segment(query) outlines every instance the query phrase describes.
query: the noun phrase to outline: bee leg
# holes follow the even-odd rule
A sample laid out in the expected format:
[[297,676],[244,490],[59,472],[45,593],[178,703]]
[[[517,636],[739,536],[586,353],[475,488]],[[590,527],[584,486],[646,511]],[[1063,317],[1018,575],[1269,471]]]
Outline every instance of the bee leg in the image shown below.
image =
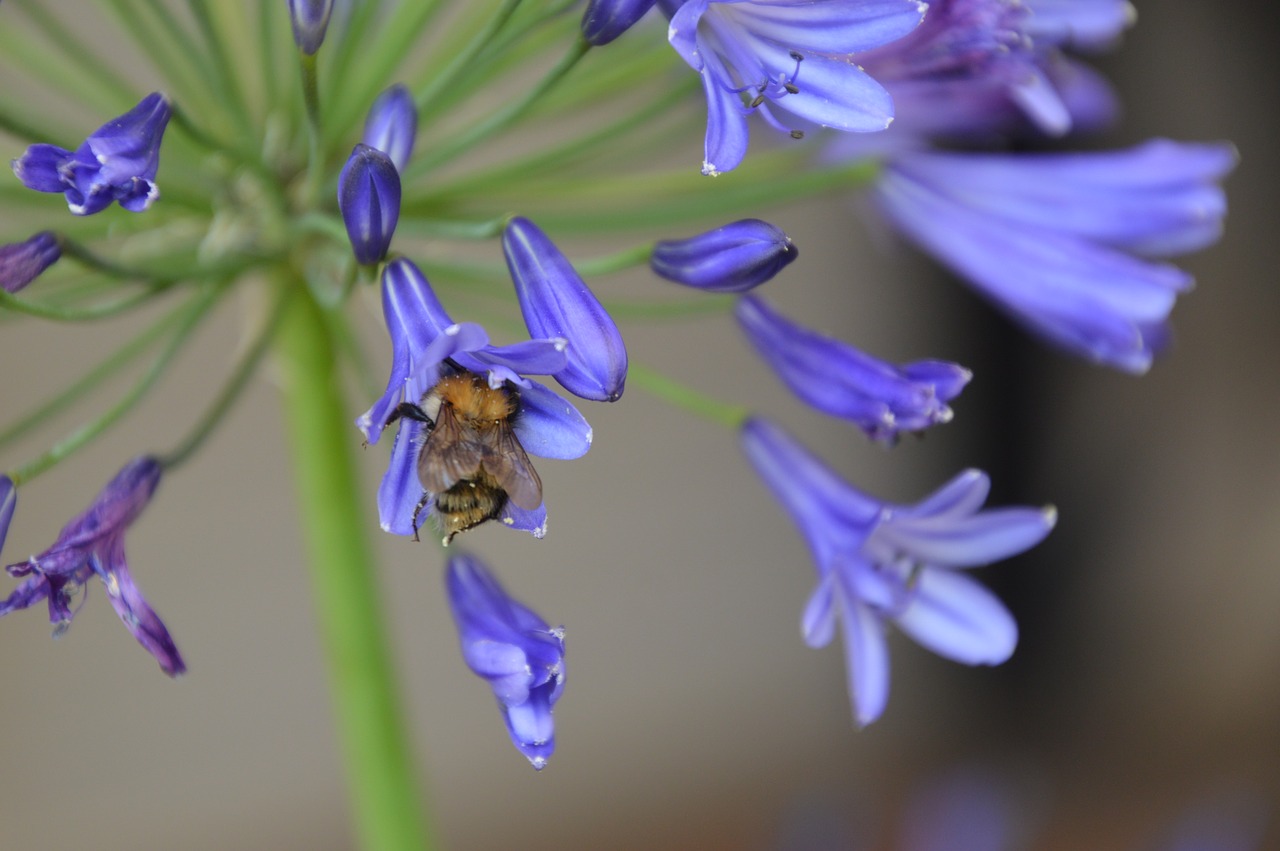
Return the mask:
[[420,527],[419,520],[419,516],[429,501],[431,496],[430,492],[424,492],[422,497],[415,507],[412,520],[413,532],[413,539],[416,543],[420,540],[418,532]]
[[430,431],[436,423],[419,406],[411,403],[402,402],[394,409],[383,424],[383,428],[388,427],[399,419],[404,418],[424,423]]

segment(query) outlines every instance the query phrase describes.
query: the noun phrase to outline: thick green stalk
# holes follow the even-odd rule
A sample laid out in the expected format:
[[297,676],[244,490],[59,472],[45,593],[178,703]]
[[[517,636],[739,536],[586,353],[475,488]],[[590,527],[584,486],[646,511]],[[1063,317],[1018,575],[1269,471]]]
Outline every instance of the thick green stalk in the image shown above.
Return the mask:
[[321,630],[329,665],[337,720],[344,748],[358,845],[367,851],[422,851],[430,846],[421,815],[423,798],[411,759],[414,749],[402,716],[384,623],[384,613],[375,585],[372,548],[368,533],[373,526],[369,503],[357,481],[352,451],[359,441],[350,424],[351,412],[339,393],[334,345],[322,312],[300,283],[282,322],[278,345],[289,441],[292,450],[302,529],[309,557]]

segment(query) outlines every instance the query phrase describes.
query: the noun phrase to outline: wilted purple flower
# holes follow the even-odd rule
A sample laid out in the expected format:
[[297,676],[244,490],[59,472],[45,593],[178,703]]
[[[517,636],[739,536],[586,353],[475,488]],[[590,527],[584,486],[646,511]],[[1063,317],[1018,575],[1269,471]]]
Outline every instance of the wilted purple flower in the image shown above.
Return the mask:
[[[382,279],[383,311],[392,344],[392,367],[385,394],[355,422],[370,443],[377,443],[388,417],[401,402],[418,403],[441,378],[446,358],[474,373],[487,375],[491,388],[510,382],[519,389],[519,412],[511,419],[515,435],[528,453],[545,458],[570,459],[582,456],[589,449],[592,436],[590,426],[570,403],[541,385],[522,377],[526,374],[548,374],[565,366],[565,345],[563,339],[543,339],[499,347],[489,345],[487,335],[479,325],[454,323],[440,304],[423,273],[410,261],[399,257],[385,267]],[[401,418],[387,471],[378,492],[381,527],[392,534],[413,535],[413,513],[424,491],[417,476],[416,461],[421,445],[424,424],[408,418]],[[508,502],[498,519],[506,526],[542,536],[546,528],[546,508],[528,512]]]
[[566,258],[544,233],[528,219],[516,217],[509,222],[503,234],[503,249],[526,325],[533,337],[562,338],[568,341],[568,365],[552,375],[563,387],[579,397],[599,401],[616,401],[623,394],[627,369],[627,354],[622,337],[615,323]]
[[879,360],[846,343],[827,337],[795,323],[773,309],[764,299],[753,295],[740,298],[735,312],[740,325],[759,354],[798,397],[822,412],[851,421],[872,438],[891,443],[902,433],[922,430],[932,425],[948,422],[953,416],[948,404],[972,377],[970,371],[949,362],[926,360],[895,366]]
[[888,93],[846,55],[871,49],[904,36],[918,25],[927,6],[914,0],[688,0],[679,6],[669,1],[662,6],[671,16],[668,38],[672,46],[701,77],[709,108],[702,174],[713,175],[733,169],[740,163],[747,149],[747,115],[757,111],[772,127],[798,137],[799,131],[787,128],[772,114],[771,102],[806,121],[847,131],[863,132],[884,130],[893,118],[893,105]]
[[1186,144],[1157,139],[1126,151],[1022,156],[905,152],[888,162],[872,193],[890,222],[1032,331],[1070,351],[1128,372],[1143,373],[1169,337],[1166,321],[1178,294],[1190,288],[1192,278],[1177,267],[1138,258],[1170,256],[1202,248],[1218,239],[1226,209],[1224,192],[1216,183],[1235,166],[1235,150],[1227,144]]
[[411,93],[403,84],[395,84],[378,96],[371,108],[366,119],[362,143],[384,153],[388,156],[398,172],[402,172],[407,164],[411,154],[417,131],[417,113]]
[[551,628],[541,617],[511,597],[478,559],[464,554],[451,556],[446,567],[446,584],[449,603],[458,631],[464,660],[471,670],[490,684],[505,719],[512,742],[537,770],[542,770],[555,749],[553,710],[563,691],[565,679],[563,628]]
[[55,636],[64,633],[78,609],[70,608],[76,595],[94,574],[102,581],[113,607],[130,632],[155,657],[166,674],[175,676],[186,671],[184,663],[163,622],[149,606],[133,582],[125,559],[124,533],[145,508],[159,482],[163,470],[154,458],[143,456],[130,461],[103,489],[88,509],[67,523],[50,549],[23,562],[9,565],[6,569],[11,576],[28,576],[0,606],[0,616],[46,599]]
[[15,293],[23,289],[40,275],[46,269],[60,258],[62,250],[60,239],[50,231],[41,231],[23,242],[0,246],[0,289],[10,293]]
[[610,43],[637,22],[653,7],[655,0],[590,0],[581,22],[581,32],[588,43],[598,46]]
[[968,469],[916,505],[903,506],[877,501],[845,482],[780,428],[761,419],[751,419],[742,427],[741,444],[750,461],[800,529],[812,553],[819,580],[801,618],[804,640],[815,648],[829,643],[840,620],[845,641],[850,693],[858,723],[865,726],[879,717],[887,701],[889,677],[885,624],[891,622],[934,653],[967,664],[1000,664],[1012,654],[1017,641],[1016,623],[1000,601],[961,570],[1011,557],[1039,543],[1053,527],[1057,516],[1053,509],[1010,508],[981,511],[990,487],[987,475]]
[[401,186],[398,172],[390,157],[386,153],[365,144],[357,144],[340,173],[338,187],[338,203],[356,259],[363,264],[378,263],[385,257],[397,224],[400,210]]
[[324,40],[334,4],[333,0],[288,0],[288,6],[295,42],[304,54],[311,55],[316,53]]
[[0,553],[2,553],[5,540],[16,506],[17,492],[12,480],[7,476],[0,476]]
[[655,273],[671,281],[712,292],[744,292],[771,279],[798,256],[798,250],[784,231],[759,219],[747,219],[731,223],[711,231],[684,240],[666,240],[657,242],[650,259],[650,266]]
[[115,201],[128,210],[135,212],[145,211],[160,194],[154,182],[163,133],[171,114],[170,103],[161,93],[152,93],[130,111],[100,127],[74,153],[49,143],[32,144],[22,156],[12,162],[13,172],[26,187],[39,191],[63,193],[73,215],[88,215],[99,212]]

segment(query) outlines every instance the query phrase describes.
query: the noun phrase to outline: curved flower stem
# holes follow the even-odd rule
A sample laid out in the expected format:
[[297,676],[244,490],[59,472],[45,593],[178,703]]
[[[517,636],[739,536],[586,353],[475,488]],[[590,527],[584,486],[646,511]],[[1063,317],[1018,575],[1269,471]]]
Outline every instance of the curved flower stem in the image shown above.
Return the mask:
[[357,443],[349,410],[339,392],[333,340],[320,309],[301,282],[289,282],[296,289],[282,321],[277,348],[303,535],[307,545],[319,620],[329,666],[337,720],[345,754],[356,831],[361,849],[421,851],[430,847],[420,812],[423,799],[411,760],[414,748],[402,717],[373,569],[374,560],[368,530],[374,527],[356,475],[352,453]]
[[632,361],[628,366],[627,381],[629,386],[634,386],[671,404],[735,431],[739,430],[749,414],[748,408],[717,401],[669,377]]
[[555,66],[526,95],[495,110],[468,130],[452,138],[448,142],[425,155],[405,172],[410,179],[438,167],[466,152],[495,133],[507,127],[519,119],[565,76],[593,46],[580,37]]

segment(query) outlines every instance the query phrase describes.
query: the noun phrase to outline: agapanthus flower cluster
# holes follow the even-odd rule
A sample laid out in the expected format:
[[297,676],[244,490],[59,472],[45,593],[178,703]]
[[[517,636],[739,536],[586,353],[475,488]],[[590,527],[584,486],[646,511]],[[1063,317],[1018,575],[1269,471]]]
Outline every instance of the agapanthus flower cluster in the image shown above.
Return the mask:
[[[315,573],[326,641],[348,653],[386,654],[380,617],[343,583],[370,581],[360,505],[375,505],[382,530],[406,538],[433,523],[442,543],[483,544],[487,528],[508,527],[542,538],[561,482],[541,478],[534,459],[577,459],[593,445],[593,430],[570,398],[635,406],[658,399],[721,424],[803,535],[818,581],[802,616],[803,639],[816,647],[843,633],[855,719],[865,726],[884,712],[890,684],[887,633],[896,629],[937,654],[970,665],[1003,663],[1018,643],[1015,616],[968,572],[1034,548],[1056,523],[1052,507],[986,508],[988,475],[967,469],[916,504],[896,504],[863,494],[773,421],[634,362],[622,338],[627,316],[709,309],[732,315],[757,360],[736,358],[731,368],[773,374],[815,415],[837,418],[890,450],[901,435],[944,426],[972,373],[937,351],[894,364],[792,318],[802,234],[793,236],[754,207],[841,190],[954,271],[1020,324],[1070,353],[1133,373],[1148,370],[1169,340],[1168,314],[1191,278],[1165,259],[1215,242],[1226,212],[1220,183],[1235,163],[1230,145],[1154,140],[1114,152],[1073,152],[1074,135],[1106,124],[1119,110],[1108,84],[1071,54],[1112,45],[1133,19],[1125,0],[590,0],[580,20],[563,17],[564,5],[460,3],[437,20],[434,6],[292,2],[265,6],[252,32],[224,33],[197,7],[159,22],[179,49],[152,52],[148,25],[129,33],[170,87],[145,96],[114,75],[91,75],[59,55],[34,54],[32,74],[75,79],[105,102],[72,133],[37,101],[22,115],[0,101],[0,137],[13,146],[14,191],[0,197],[29,229],[0,240],[0,307],[66,323],[104,319],[165,300],[174,308],[46,407],[61,411],[145,351],[154,359],[125,398],[0,478],[0,547],[13,523],[18,492],[115,425],[148,392],[220,301],[237,289],[253,307],[245,342],[201,412],[182,411],[175,447],[131,460],[47,550],[6,568],[20,582],[0,606],[0,615],[46,602],[56,634],[71,624],[79,596],[96,576],[126,627],[170,676],[186,670],[170,634],[132,582],[123,539],[159,485],[203,446],[273,350],[302,469],[299,491]],[[551,711],[564,689],[564,633],[512,598],[478,557],[451,549],[445,587],[467,665],[492,687],[514,745],[540,770],[556,746]],[[340,680],[352,666],[334,665],[340,716],[388,754],[409,751],[395,718],[391,664],[374,659],[369,677]],[[354,446],[376,444],[392,424],[396,433],[377,494],[353,493]],[[366,360],[349,317],[379,293],[387,337]],[[367,379],[364,363],[391,364],[384,391],[366,408],[345,398],[347,371]],[[658,114],[685,121],[680,97],[707,110],[657,144],[644,132]],[[605,230],[625,231],[638,244],[606,256],[580,245]],[[651,271],[651,291],[637,294],[602,278],[630,267]],[[409,788],[403,759],[382,764],[379,788]],[[621,40],[646,73],[617,73],[607,63]],[[702,174],[720,177],[715,192],[693,172],[688,138],[703,136]],[[748,152],[749,126],[758,119],[779,133]],[[635,103],[634,114],[598,119],[591,106]],[[539,78],[510,73],[509,62],[527,60]],[[55,144],[103,122],[72,150]],[[299,85],[277,79],[286,52]],[[0,435],[0,447],[33,425],[22,421]],[[156,188],[164,145],[166,196]],[[231,45],[261,45],[256,59]],[[676,75],[651,74],[665,60]]]

